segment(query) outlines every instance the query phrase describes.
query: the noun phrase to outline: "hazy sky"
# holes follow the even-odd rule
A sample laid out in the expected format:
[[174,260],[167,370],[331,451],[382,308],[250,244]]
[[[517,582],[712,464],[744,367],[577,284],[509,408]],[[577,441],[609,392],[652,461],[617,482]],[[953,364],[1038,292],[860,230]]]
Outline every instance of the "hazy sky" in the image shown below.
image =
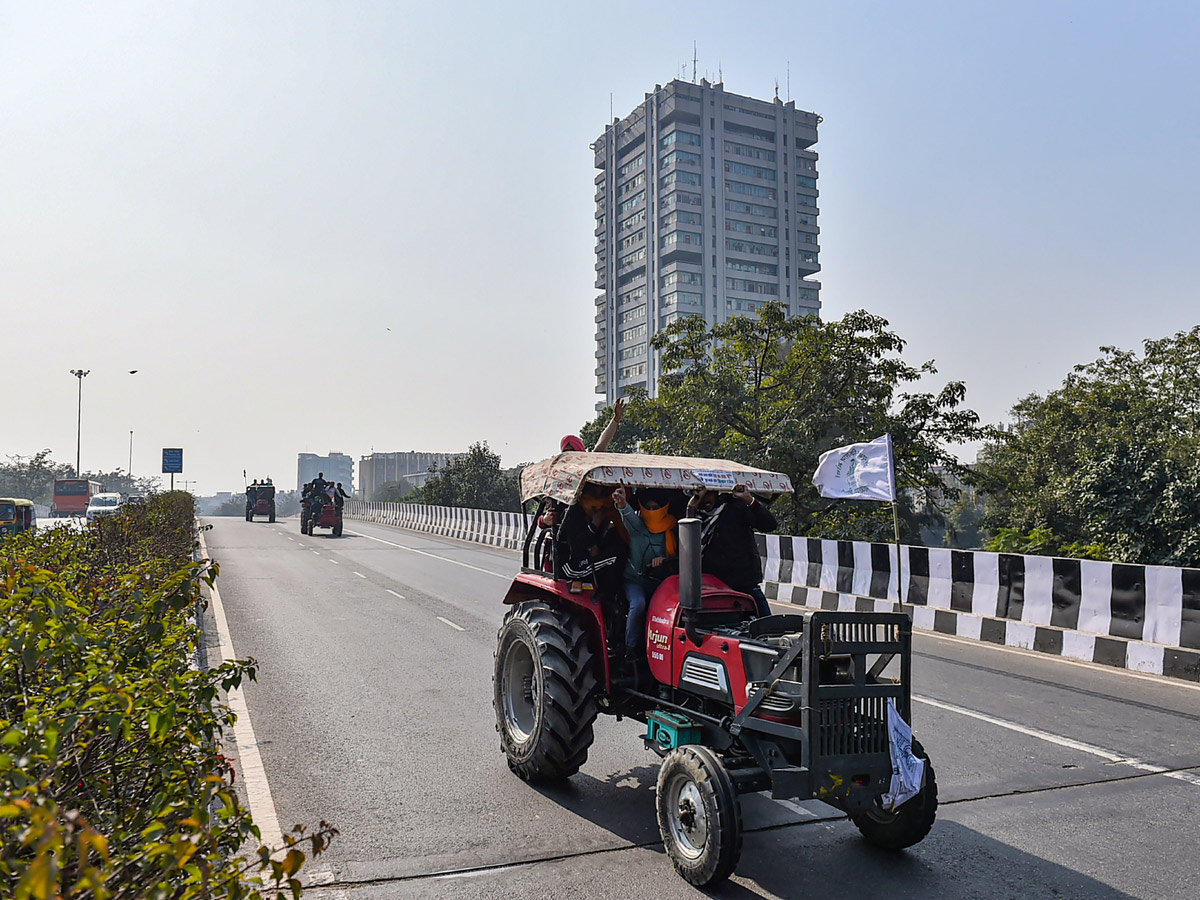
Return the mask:
[[594,412],[593,156],[589,148],[613,110],[623,116],[656,84],[690,72],[695,39],[701,75],[722,73],[727,90],[770,99],[776,79],[800,106],[825,116],[819,134],[824,318],[862,307],[885,316],[908,343],[909,360],[936,359],[942,379],[965,379],[969,405],[996,423],[1020,395],[1050,389],[1105,343],[1129,347],[1200,323],[1200,4],[1110,3],[500,3],[29,3],[0,2],[0,298],[6,362],[0,388],[0,456],[51,447],[57,459],[74,461],[77,366],[92,370],[83,385],[83,467],[124,468],[133,429],[135,475],[158,471],[161,447],[184,446],[186,473],[200,493],[240,488],[242,469],[294,485],[297,451],[459,450],[483,438],[510,464],[544,457]]

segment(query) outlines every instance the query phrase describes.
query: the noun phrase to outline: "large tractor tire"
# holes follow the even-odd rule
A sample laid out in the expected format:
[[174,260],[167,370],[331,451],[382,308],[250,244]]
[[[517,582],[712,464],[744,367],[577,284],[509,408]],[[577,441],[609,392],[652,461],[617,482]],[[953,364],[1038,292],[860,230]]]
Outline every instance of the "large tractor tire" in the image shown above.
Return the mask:
[[585,761],[594,738],[593,723],[598,713],[594,697],[597,683],[586,633],[574,615],[539,600],[528,600],[510,607],[498,633],[494,672],[494,704],[501,747],[513,772],[529,782],[559,781],[574,775]]
[[924,785],[919,793],[891,812],[875,809],[854,814],[850,817],[864,837],[875,846],[885,849],[898,851],[916,844],[927,836],[935,820],[938,800],[937,787],[933,766],[919,741],[913,739],[912,748],[914,754],[925,761]]
[[272,509],[269,514],[269,523],[275,523],[276,519],[276,515],[274,509]]
[[702,887],[724,880],[732,874],[739,860],[742,846],[742,823],[740,803],[734,783],[719,757],[710,748],[700,745],[686,745],[671,751],[662,764],[657,781],[657,818],[666,851],[679,875],[695,886]]
[[341,536],[343,532],[343,523],[339,520],[332,528],[332,532],[334,536]]

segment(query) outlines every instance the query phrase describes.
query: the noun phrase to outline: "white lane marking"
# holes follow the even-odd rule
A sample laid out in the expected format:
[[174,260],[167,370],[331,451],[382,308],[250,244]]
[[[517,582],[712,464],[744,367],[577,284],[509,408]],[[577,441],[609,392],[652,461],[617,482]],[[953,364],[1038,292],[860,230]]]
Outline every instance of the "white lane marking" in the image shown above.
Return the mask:
[[406,546],[358,532],[348,531],[346,533],[362,537],[400,549],[406,550],[414,553],[436,559],[496,577],[510,582],[513,575],[504,575],[460,561],[440,556],[429,552]]
[[352,573],[361,578],[365,579],[368,577],[363,574],[359,572],[355,571],[356,572]]
[[310,550],[310,552],[315,553],[313,554],[319,555],[319,551],[315,550]]
[[287,536],[287,539],[290,541],[294,541],[294,538]]
[[440,621],[449,626],[461,632],[465,631],[465,628],[456,624],[448,619],[441,616],[435,617]]
[[388,593],[399,599],[404,600],[404,596],[390,589],[385,589],[387,593]]
[[332,559],[328,559],[329,562],[333,564],[339,564],[338,561]]
[[776,800],[775,802],[789,809],[804,818],[820,818],[818,814],[801,806],[798,802],[791,800]]
[[1137,770],[1162,775],[1200,787],[1200,775],[1184,772],[1170,772],[1165,767],[1122,755],[1113,751],[1080,741],[947,703],[929,698],[913,695],[913,701],[972,718],[1028,736],[1103,759],[1111,764],[1128,766]]
[[[235,716],[234,737],[242,770],[242,779],[246,789],[248,802],[253,820],[260,830],[262,843],[275,849],[283,847],[283,837],[272,796],[245,699],[241,688],[234,688],[227,693],[227,702]],[[229,628],[218,589],[214,586],[208,589],[218,633],[222,660],[228,662],[236,658]],[[199,536],[200,549],[205,558],[210,558],[202,531]]]

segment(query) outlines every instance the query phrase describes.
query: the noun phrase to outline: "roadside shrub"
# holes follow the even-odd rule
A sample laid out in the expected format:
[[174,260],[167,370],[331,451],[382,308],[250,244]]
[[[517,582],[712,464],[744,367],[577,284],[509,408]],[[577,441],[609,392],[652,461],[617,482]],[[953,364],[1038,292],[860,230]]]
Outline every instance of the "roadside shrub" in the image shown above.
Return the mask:
[[16,898],[248,898],[301,893],[296,875],[307,854],[321,852],[335,831],[323,823],[314,833],[293,835],[277,860],[265,846],[249,859],[238,859],[239,848],[262,837],[233,790],[233,767],[219,752],[219,735],[234,719],[219,695],[255,675],[253,660],[228,663],[206,672],[191,668],[199,635],[192,618],[202,583],[216,579],[216,565],[193,561],[194,509],[191,494],[170,491],[75,533],[63,528],[32,532],[0,543],[0,880]]

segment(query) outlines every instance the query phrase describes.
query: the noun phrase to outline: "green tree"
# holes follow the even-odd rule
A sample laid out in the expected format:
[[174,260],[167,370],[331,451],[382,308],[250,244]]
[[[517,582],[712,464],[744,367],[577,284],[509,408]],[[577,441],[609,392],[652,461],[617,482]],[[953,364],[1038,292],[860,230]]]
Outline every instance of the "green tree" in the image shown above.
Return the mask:
[[54,462],[50,457],[51,451],[46,448],[31,456],[12,455],[8,457],[8,462],[0,466],[0,496],[23,498],[39,503],[47,504],[51,503],[54,479],[74,476],[74,467],[68,464]]
[[1200,394],[1200,330],[1200,326],[1165,338],[1145,341],[1142,353],[1104,346],[1097,361],[1075,367],[1056,391],[1024,398],[1012,408],[1013,425],[983,447],[979,475],[987,496],[984,525],[989,534],[1015,533],[1031,535],[1039,528],[1051,533],[1061,553],[1073,545],[1093,553],[1100,547],[1114,560],[1154,564],[1200,566]]
[[120,467],[110,472],[84,472],[83,477],[99,482],[107,492],[118,492],[124,494],[138,494],[145,495],[161,490],[161,479],[156,476],[146,477],[134,477]]
[[519,470],[501,470],[500,456],[491,450],[486,442],[473,443],[467,453],[458,456],[441,469],[435,468],[419,492],[415,491],[405,497],[406,502],[418,502],[435,505],[519,512],[519,493],[518,480]]
[[921,524],[939,516],[933,498],[946,491],[935,465],[969,483],[972,476],[950,451],[953,444],[981,439],[989,433],[972,410],[961,407],[966,387],[953,381],[935,393],[904,390],[908,385],[937,372],[931,361],[915,367],[899,357],[905,344],[884,319],[859,310],[831,323],[807,317],[788,318],[781,304],[768,304],[757,317],[737,317],[709,328],[699,316],[679,320],[654,336],[665,373],[655,399],[635,392],[622,426],[638,436],[644,452],[726,458],[790,475],[796,492],[773,507],[785,532],[884,541],[892,537],[891,512],[886,504],[820,498],[810,481],[822,451],[889,432],[893,436],[905,534],[916,535]]
[[402,500],[414,491],[414,486],[401,476],[398,480],[382,483],[374,492],[373,501],[380,502],[398,502]]

